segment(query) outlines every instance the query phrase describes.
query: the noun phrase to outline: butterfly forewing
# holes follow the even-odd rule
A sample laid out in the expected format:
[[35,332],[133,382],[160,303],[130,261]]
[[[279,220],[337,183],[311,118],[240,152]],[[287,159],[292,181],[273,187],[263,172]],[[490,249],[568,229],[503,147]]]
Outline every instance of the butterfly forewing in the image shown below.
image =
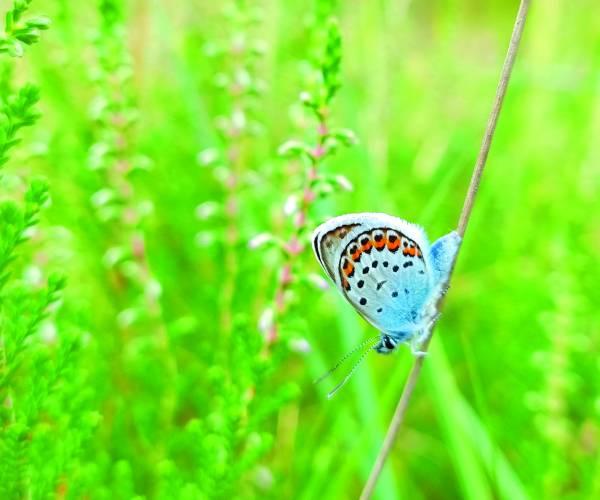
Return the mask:
[[385,332],[396,332],[410,330],[419,320],[418,316],[431,288],[431,274],[428,262],[429,247],[423,229],[401,219],[382,214],[352,214],[334,218],[316,229],[314,236],[315,252],[320,263],[347,299],[371,324]]

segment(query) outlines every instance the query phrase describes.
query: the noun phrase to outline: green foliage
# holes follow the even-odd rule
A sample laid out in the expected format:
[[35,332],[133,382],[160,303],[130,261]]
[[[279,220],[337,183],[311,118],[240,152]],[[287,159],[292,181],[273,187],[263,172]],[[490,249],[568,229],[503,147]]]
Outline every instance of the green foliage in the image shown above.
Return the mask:
[[341,37],[338,24],[335,20],[330,20],[327,29],[327,36],[323,59],[321,66],[321,72],[323,80],[323,85],[325,90],[324,101],[325,105],[329,104],[341,86],[340,77],[341,53]]
[[[312,382],[373,331],[330,287],[312,255],[310,232],[329,216],[358,211],[385,211],[424,225],[432,240],[454,227],[471,172],[514,17],[514,2],[491,3],[481,10],[466,2],[252,2],[247,0],[154,2],[40,0],[8,2],[0,49],[0,498],[354,498],[365,482],[412,361],[407,349],[389,357],[372,355],[332,401],[325,399],[331,384]],[[593,77],[598,67],[599,18],[592,0],[575,9],[565,0],[532,10],[446,307],[400,436],[377,488],[377,498],[595,498],[600,496],[600,385],[596,352],[600,344],[598,218],[600,107]],[[52,29],[36,44],[48,21],[38,13],[52,18]],[[344,376],[352,361],[335,372],[333,383]]]
[[[66,281],[64,273],[40,268],[35,261],[40,258],[27,250],[25,244],[39,233],[40,213],[50,200],[48,183],[42,178],[34,177],[26,178],[18,174],[7,174],[0,188],[0,476],[0,495],[4,498],[43,497],[61,489],[65,473],[71,468],[85,438],[90,435],[93,425],[89,425],[89,415],[83,390],[84,374],[77,360],[77,353],[81,345],[80,328],[57,318]],[[35,107],[41,95],[37,86],[27,83],[13,93],[14,71],[11,63],[4,62],[2,80],[2,99],[0,119],[0,165],[6,164],[20,141],[18,134],[21,128],[33,125],[41,117]],[[23,55],[22,43],[30,45],[39,40],[38,30],[47,28],[49,22],[44,18],[20,19],[31,3],[16,1],[6,16],[6,36],[0,40],[0,53],[7,52],[11,55]],[[26,186],[23,193],[9,191],[10,183],[14,186]]]
[[0,169],[9,160],[8,151],[20,142],[17,134],[22,127],[30,126],[34,124],[40,116],[35,107],[39,99],[39,89],[34,85],[30,84],[26,84],[15,93],[10,93],[9,89],[5,87],[2,96],[2,102],[0,110]]
[[38,42],[40,38],[40,32],[49,28],[50,20],[46,17],[42,16],[30,17],[26,19],[22,19],[23,14],[25,14],[33,0],[14,0],[12,8],[6,12],[5,17],[4,35],[0,37],[0,54],[7,53],[13,57],[21,57],[24,53],[24,49],[23,44],[28,45],[32,45]]

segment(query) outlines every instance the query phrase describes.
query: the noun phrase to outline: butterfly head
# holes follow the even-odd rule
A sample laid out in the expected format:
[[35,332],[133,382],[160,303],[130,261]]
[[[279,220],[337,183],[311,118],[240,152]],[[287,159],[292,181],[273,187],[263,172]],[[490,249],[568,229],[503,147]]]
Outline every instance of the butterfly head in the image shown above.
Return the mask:
[[374,348],[375,351],[381,354],[389,354],[395,350],[401,341],[400,339],[387,334],[382,333],[380,341]]

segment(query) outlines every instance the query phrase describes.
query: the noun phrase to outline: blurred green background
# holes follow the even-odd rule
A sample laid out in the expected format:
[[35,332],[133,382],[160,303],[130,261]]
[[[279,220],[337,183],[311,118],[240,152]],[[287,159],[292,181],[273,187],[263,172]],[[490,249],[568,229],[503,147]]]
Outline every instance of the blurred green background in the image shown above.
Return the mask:
[[[4,498],[357,498],[372,466],[413,358],[405,347],[390,357],[371,355],[347,386],[330,402],[325,395],[345,372],[316,386],[311,382],[373,331],[332,288],[323,292],[323,276],[307,243],[310,231],[327,217],[353,211],[384,211],[423,225],[432,240],[455,228],[491,104],[519,2],[459,0],[250,1],[110,0],[82,2],[35,0],[22,17],[47,15],[53,24],[20,58],[2,54],[3,146],[11,123],[7,105],[25,81],[40,86],[39,120],[22,130],[1,173],[0,200],[25,207],[21,194],[37,175],[48,179],[51,199],[9,265],[10,277],[0,296],[0,330],[3,348],[0,425],[0,489]],[[441,319],[405,422],[376,491],[376,498],[600,498],[600,286],[600,9],[594,0],[533,2],[479,195]],[[39,303],[34,300],[56,270],[68,278],[60,299]]]

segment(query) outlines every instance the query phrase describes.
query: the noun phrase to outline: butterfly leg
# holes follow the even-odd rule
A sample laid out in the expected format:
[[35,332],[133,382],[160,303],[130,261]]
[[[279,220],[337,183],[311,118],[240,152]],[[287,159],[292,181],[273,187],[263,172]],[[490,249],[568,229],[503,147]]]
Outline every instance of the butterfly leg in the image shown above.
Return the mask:
[[427,355],[427,351],[421,350],[423,345],[428,339],[435,324],[439,318],[440,314],[437,310],[432,309],[426,312],[422,326],[416,330],[418,332],[406,343],[410,345],[412,355],[419,357],[423,357]]
[[427,351],[423,351],[422,348],[423,344],[427,341],[430,336],[433,327],[439,316],[437,312],[425,320],[426,322],[423,327],[419,329],[417,333],[411,338],[410,343],[411,352],[414,356],[419,357],[423,357],[427,355]]
[[427,351],[421,350],[422,345],[427,335],[425,335],[421,332],[417,334],[410,340],[409,345],[411,350],[411,354],[416,357],[424,357],[427,355]]

